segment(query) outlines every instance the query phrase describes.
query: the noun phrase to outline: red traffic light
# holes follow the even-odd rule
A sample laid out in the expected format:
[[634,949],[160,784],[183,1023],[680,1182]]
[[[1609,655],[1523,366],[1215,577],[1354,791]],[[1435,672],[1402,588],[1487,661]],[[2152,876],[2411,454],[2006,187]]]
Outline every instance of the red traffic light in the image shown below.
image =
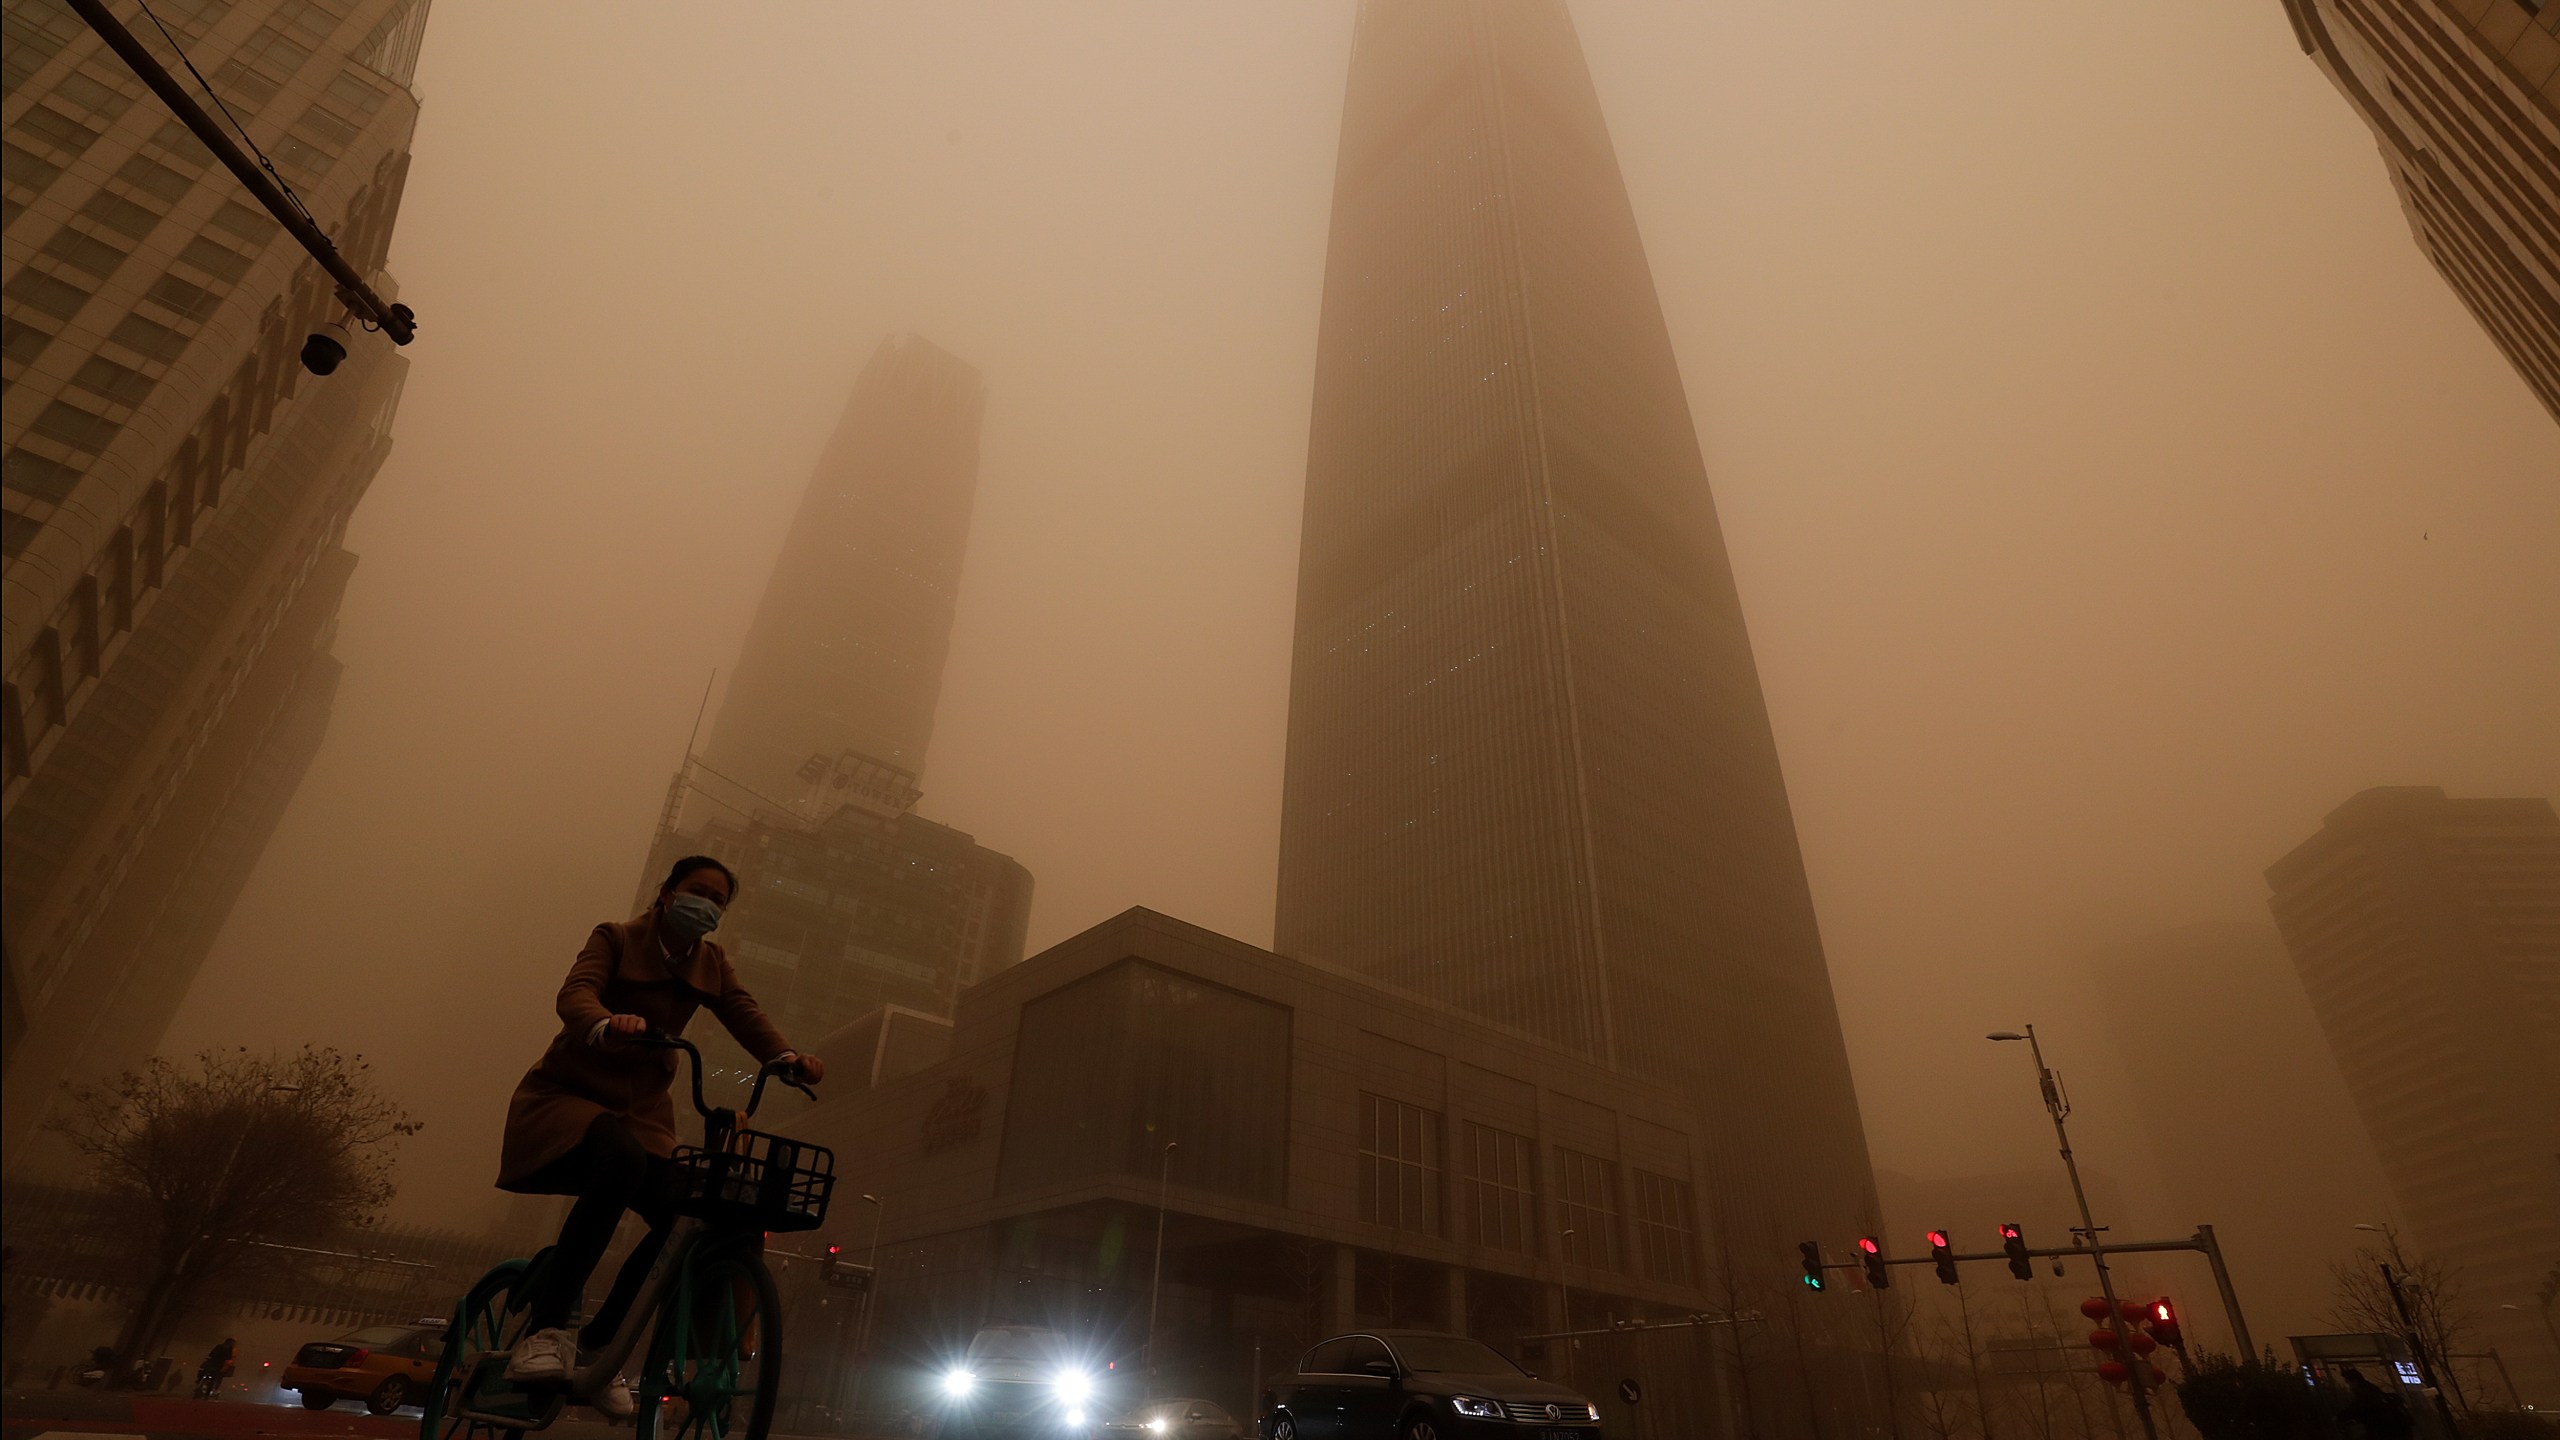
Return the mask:
[[1869,1255],[1879,1255],[1881,1250],[1879,1241],[1873,1237],[1860,1237],[1857,1243],[1860,1250]]
[[2150,1332],[2160,1343],[2179,1349],[2183,1344],[2182,1331],[2172,1303],[2166,1296],[2152,1301],[2146,1310]]
[[1999,1226],[2000,1234],[2004,1241],[2015,1240],[2022,1238],[2022,1230],[2018,1224],[2010,1223],[2004,1223]]
[[1946,1248],[1950,1243],[1946,1232],[1939,1230],[1932,1230],[1927,1233],[1928,1243],[1934,1248]]
[[838,1256],[841,1252],[841,1246],[836,1244],[830,1244],[826,1246],[825,1254],[830,1258]]
[[1878,1237],[1862,1236],[1856,1241],[1860,1254],[1860,1260],[1867,1283],[1871,1289],[1880,1290],[1891,1287],[1891,1277]]

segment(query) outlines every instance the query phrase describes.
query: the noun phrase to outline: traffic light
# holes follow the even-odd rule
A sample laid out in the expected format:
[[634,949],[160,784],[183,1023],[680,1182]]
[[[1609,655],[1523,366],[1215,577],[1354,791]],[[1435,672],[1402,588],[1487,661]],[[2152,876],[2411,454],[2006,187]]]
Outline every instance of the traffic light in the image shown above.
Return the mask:
[[1932,1229],[1927,1235],[1936,1275],[1941,1284],[1953,1285],[1959,1283],[1959,1276],[1947,1233],[1943,1230]]
[[829,1287],[869,1293],[873,1278],[871,1267],[846,1260],[841,1256],[841,1245],[830,1244],[826,1247],[822,1282]]
[[1821,1251],[1818,1242],[1809,1240],[1800,1243],[1799,1248],[1803,1267],[1802,1282],[1807,1291],[1822,1292],[1826,1288]]
[[1878,1290],[1890,1288],[1891,1282],[1889,1268],[1882,1253],[1880,1241],[1876,1237],[1864,1236],[1856,1241],[1866,1280],[1871,1289]]
[[2146,1321],[2150,1334],[2160,1343],[2180,1352],[2184,1352],[2182,1331],[2171,1300],[2167,1297],[2161,1297],[2151,1302],[2147,1308]]
[[2024,1281],[2033,1279],[2032,1259],[2021,1228],[2017,1223],[2004,1223],[1999,1226],[2004,1252],[2010,1272],[2015,1278]]

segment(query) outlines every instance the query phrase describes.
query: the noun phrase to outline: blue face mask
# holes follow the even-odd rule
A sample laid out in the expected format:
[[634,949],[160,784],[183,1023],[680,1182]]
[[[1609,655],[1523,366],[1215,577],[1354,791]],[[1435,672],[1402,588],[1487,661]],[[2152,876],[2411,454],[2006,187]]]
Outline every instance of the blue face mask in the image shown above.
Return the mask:
[[663,911],[667,928],[689,942],[698,939],[716,929],[722,920],[723,906],[703,896],[687,893],[670,896]]

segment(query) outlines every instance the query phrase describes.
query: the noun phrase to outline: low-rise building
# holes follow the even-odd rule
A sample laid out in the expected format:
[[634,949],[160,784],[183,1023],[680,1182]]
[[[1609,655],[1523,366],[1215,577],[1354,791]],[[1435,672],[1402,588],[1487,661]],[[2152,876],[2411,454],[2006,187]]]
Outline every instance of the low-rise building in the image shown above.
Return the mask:
[[[855,1081],[811,1113],[776,1109],[770,1122],[833,1147],[840,1180],[827,1229],[799,1249],[865,1258],[879,1226],[873,1404],[901,1391],[988,1323],[1051,1325],[1125,1367],[1153,1361],[1157,1389],[1245,1404],[1315,1338],[1362,1324],[1455,1328],[1517,1352],[1525,1337],[1640,1316],[1669,1317],[1710,1309],[1697,1127],[1683,1095],[1447,1007],[1135,908],[967,990],[947,1031],[915,1021],[849,1027],[820,1048],[832,1075]],[[1555,1349],[1543,1368],[1565,1376],[1572,1361]]]

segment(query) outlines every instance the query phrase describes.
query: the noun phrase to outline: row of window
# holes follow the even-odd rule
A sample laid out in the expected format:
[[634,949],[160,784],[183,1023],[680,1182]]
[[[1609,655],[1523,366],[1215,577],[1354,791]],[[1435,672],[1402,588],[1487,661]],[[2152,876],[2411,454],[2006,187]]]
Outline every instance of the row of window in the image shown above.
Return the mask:
[[[223,479],[246,462],[251,441],[269,428],[276,407],[293,393],[301,377],[293,356],[305,331],[325,317],[334,302],[331,286],[315,264],[304,264],[289,298],[271,302],[258,345],[240,367],[106,546],[0,694],[0,755],[10,781],[31,774],[35,749],[55,728],[68,722],[71,699],[82,681],[97,676],[106,639],[131,628],[138,599],[161,585],[170,556],[191,544],[196,513],[219,504]],[[361,267],[379,263],[398,197],[400,156],[387,156],[374,184],[352,198],[345,250]],[[0,462],[9,489],[36,498],[68,495],[80,478],[80,467],[22,444]],[[10,511],[13,556],[35,528]],[[48,430],[41,415],[30,432],[67,447],[61,420]]]
[[[1694,1193],[1689,1182],[1635,1167],[1632,1206],[1621,1206],[1619,1165],[1602,1157],[1560,1145],[1553,1147],[1554,1231],[1563,1260],[1597,1269],[1630,1272],[1660,1283],[1689,1284],[1697,1273]],[[1364,1221],[1435,1236],[1447,1235],[1444,1118],[1436,1111],[1364,1091],[1359,1097],[1358,1206]],[[1492,1126],[1468,1121],[1460,1158],[1470,1243],[1519,1254],[1543,1254],[1536,1141]]]

